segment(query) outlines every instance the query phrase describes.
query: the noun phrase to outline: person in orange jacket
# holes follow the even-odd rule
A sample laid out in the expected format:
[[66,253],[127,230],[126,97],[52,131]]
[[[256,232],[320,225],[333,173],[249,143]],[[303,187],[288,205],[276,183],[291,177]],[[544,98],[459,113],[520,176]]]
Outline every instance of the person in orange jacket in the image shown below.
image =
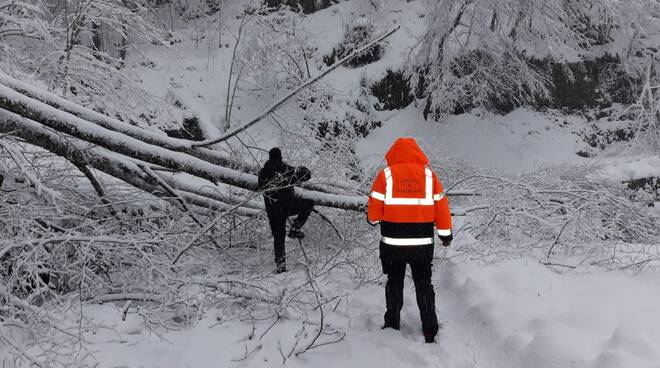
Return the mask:
[[385,290],[386,298],[386,309],[383,328],[399,329],[401,309],[403,305],[403,290],[406,265],[410,263],[425,342],[434,343],[438,330],[438,323],[435,308],[435,295],[431,281],[435,231],[445,247],[450,245],[452,240],[451,216],[448,203],[441,184],[436,175],[429,167],[429,161],[418,145],[414,138],[398,138],[386,154],[387,167],[379,172],[372,186],[368,204],[368,222],[373,225],[380,224],[381,235],[380,254],[383,271],[388,277]]

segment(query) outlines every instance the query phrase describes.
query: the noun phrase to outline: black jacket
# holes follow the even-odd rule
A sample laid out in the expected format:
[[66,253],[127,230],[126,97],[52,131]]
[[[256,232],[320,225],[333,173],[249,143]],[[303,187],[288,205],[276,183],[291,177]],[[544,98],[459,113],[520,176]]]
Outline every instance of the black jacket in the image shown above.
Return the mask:
[[[279,201],[287,201],[293,199],[295,194],[293,186],[300,183],[311,179],[311,174],[307,168],[303,167],[295,168],[285,163],[281,160],[268,160],[258,174],[258,182],[260,190],[266,190],[264,195],[267,206],[273,204]],[[270,190],[269,188],[279,188]]]

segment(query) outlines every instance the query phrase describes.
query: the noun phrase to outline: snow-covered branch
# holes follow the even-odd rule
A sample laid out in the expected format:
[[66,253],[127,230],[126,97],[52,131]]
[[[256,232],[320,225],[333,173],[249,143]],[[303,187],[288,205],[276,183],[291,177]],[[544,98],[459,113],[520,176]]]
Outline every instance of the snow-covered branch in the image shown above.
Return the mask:
[[226,140],[244,131],[262,120],[289,100],[304,89],[320,80],[336,69],[352,59],[360,55],[388,37],[398,30],[401,26],[398,26],[378,37],[361,48],[353,52],[316,76],[303,83],[266,109],[257,116],[248,122],[225,133],[219,137],[199,142],[191,143],[195,147],[203,147],[212,145]]

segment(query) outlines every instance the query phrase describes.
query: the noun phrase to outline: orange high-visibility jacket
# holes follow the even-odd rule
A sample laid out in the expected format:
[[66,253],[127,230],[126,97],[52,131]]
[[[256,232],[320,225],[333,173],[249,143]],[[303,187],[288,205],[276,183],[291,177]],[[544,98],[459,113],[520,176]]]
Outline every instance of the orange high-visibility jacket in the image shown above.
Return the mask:
[[435,173],[428,167],[429,161],[417,144],[414,138],[399,138],[394,143],[386,155],[388,167],[380,171],[373,184],[368,204],[368,220],[372,223],[380,222],[381,228],[382,242],[391,245],[420,245],[433,244],[434,232],[434,224],[437,229],[437,234],[442,238],[448,238],[452,236],[451,229],[451,216],[447,199],[443,192],[442,186]]

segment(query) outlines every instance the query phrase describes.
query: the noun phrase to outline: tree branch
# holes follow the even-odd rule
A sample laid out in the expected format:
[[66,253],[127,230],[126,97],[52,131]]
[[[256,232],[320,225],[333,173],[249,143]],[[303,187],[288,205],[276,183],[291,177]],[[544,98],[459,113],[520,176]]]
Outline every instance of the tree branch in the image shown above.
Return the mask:
[[321,79],[340,66],[354,58],[360,55],[398,30],[401,26],[398,26],[370,42],[366,45],[340,60],[317,76],[305,82],[265,110],[259,115],[248,122],[216,138],[192,143],[191,147],[204,147],[219,143],[228,139],[244,131],[257,123],[267,116],[267,115],[276,110],[291,98],[296,95],[305,88]]

